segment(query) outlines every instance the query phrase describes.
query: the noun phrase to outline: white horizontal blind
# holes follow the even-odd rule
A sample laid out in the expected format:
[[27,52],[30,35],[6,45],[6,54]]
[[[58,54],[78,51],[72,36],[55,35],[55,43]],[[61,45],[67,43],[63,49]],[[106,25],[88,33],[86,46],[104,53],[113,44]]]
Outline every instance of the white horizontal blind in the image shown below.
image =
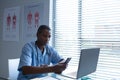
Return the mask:
[[82,3],[82,47],[86,48],[91,47],[100,47],[101,49],[100,53],[99,60],[96,73],[93,73],[93,75],[88,75],[94,78],[98,78],[95,80],[120,80],[120,0],[83,0]]
[[76,66],[78,62],[79,58],[80,50],[80,38],[79,40],[80,35],[80,31],[78,27],[79,20],[78,16],[79,17],[78,7],[79,5],[78,0],[56,0],[56,4],[55,17],[55,43],[54,41],[55,47],[60,54],[64,57],[66,58],[68,57],[72,57],[72,58],[69,65],[72,66]]
[[[64,56],[68,57],[72,57],[72,61],[71,62],[72,66],[76,66],[78,62],[79,59],[80,49],[83,48],[99,47],[101,48],[100,53],[99,60],[96,72],[90,75],[89,76],[95,80],[120,80],[120,33],[120,8],[119,3],[120,5],[120,0],[57,0],[53,0],[56,1],[55,10],[55,16],[54,20],[55,22],[53,23],[54,27],[55,34],[54,39],[56,39],[52,41],[54,41],[55,48],[59,51],[58,52]],[[82,14],[81,13],[81,7],[82,9]],[[81,1],[82,1],[82,5],[81,6]],[[81,17],[81,15],[82,16],[82,20]]]

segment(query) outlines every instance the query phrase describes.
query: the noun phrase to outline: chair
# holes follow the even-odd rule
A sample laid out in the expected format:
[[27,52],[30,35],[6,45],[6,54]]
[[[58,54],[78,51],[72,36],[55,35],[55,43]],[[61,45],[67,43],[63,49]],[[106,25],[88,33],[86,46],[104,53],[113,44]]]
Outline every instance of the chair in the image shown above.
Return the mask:
[[15,59],[8,59],[9,72],[9,79],[12,80],[17,80],[18,73],[17,69],[18,69],[19,60],[21,59],[17,58]]

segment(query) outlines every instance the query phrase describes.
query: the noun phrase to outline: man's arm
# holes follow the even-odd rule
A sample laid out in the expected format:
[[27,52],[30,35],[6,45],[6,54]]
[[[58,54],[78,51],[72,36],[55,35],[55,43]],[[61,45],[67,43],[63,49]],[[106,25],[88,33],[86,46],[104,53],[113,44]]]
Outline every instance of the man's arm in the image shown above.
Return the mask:
[[65,70],[66,66],[66,64],[57,64],[53,66],[47,66],[43,67],[43,66],[38,67],[32,66],[24,66],[22,67],[22,71],[24,75],[30,74],[34,74],[47,73],[53,72],[59,74],[64,70]]

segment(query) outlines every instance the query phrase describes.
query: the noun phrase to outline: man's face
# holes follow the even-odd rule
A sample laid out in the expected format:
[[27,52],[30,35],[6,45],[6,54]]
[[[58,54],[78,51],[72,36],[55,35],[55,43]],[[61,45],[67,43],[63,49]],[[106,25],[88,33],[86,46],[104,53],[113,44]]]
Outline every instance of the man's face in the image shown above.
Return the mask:
[[39,32],[37,38],[38,36],[38,41],[41,45],[45,45],[49,42],[51,35],[50,36],[50,31],[46,29],[44,30],[40,33]]

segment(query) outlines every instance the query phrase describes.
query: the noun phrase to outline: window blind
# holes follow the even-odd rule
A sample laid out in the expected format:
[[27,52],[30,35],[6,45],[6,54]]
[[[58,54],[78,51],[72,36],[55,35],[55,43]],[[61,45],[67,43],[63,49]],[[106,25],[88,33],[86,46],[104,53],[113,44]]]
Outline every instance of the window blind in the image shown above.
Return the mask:
[[89,75],[88,76],[96,80],[119,80],[120,78],[120,53],[120,28],[120,6],[119,8],[120,1],[118,0],[54,0],[53,9],[54,10],[53,14],[53,20],[52,25],[54,26],[53,29],[54,36],[53,39],[53,44],[54,46],[61,55],[65,57],[72,57],[72,59],[70,62],[70,66],[76,66],[78,63],[80,52],[81,48],[87,48],[96,47],[100,47],[100,54],[98,62],[98,64],[96,72]]
[[118,0],[83,0],[82,3],[82,34],[82,47],[88,48],[89,47],[100,47],[101,49],[100,53],[99,60],[96,73],[95,73],[92,75],[91,76],[95,78],[96,76],[97,80],[116,80],[120,79],[120,5],[119,7],[120,1]]
[[55,30],[54,39],[55,39],[54,41],[55,47],[60,54],[64,57],[66,58],[68,57],[72,57],[71,61],[70,62],[70,66],[73,66],[78,65],[79,56],[80,52],[80,37],[79,39],[80,34],[80,30],[78,26],[80,25],[78,25],[79,21],[79,11],[78,7],[79,5],[78,0],[56,0],[56,4],[55,8],[56,6],[55,13],[55,28],[54,26]]

